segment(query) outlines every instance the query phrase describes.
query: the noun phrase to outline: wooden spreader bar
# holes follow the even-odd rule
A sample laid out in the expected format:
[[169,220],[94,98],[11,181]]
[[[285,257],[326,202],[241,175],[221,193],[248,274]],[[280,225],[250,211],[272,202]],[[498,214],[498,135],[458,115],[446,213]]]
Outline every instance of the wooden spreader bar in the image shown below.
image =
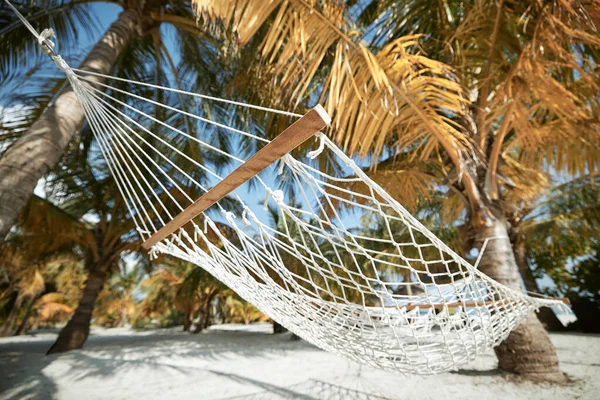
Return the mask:
[[244,163],[227,176],[164,226],[143,242],[142,247],[148,250],[153,246],[180,228],[266,168],[330,124],[331,119],[322,106],[318,105],[287,128],[272,141],[266,145]]

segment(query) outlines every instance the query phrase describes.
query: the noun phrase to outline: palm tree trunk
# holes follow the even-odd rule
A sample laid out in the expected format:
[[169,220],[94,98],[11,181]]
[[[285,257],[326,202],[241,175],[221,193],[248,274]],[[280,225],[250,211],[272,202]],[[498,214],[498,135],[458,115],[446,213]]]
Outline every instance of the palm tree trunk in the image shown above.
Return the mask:
[[[15,223],[19,214],[30,198],[37,183],[58,161],[77,130],[81,127],[84,121],[84,112],[73,91],[69,89],[61,94],[56,100],[19,140],[9,147],[0,160],[0,243],[2,243],[10,229]],[[136,31],[139,19],[135,11],[127,10],[120,14],[118,20],[113,23],[103,37],[93,48],[79,68],[105,74],[109,73],[116,60]],[[100,82],[101,78],[89,75],[89,79]]]
[[[525,243],[519,235],[513,244],[517,266],[527,291],[532,292],[539,293],[540,291],[535,278],[529,264],[527,257],[527,251]],[[538,318],[543,325],[545,329],[552,331],[560,331],[565,329],[565,328],[551,308],[546,307],[542,308],[536,313]]]
[[90,270],[81,299],[78,306],[73,315],[67,324],[60,332],[56,341],[48,351],[47,354],[59,353],[82,348],[89,335],[91,319],[97,297],[103,286],[107,274],[107,268],[101,265],[93,265]]
[[198,317],[198,321],[194,330],[193,333],[199,333],[205,328],[204,323],[205,325],[206,316],[206,312],[207,312],[203,306],[201,306],[199,310]]
[[184,311],[184,324],[183,331],[187,332],[188,330],[189,332],[192,324],[192,311],[191,307],[186,307]]
[[33,310],[33,307],[36,301],[36,298],[32,298],[27,307],[26,313],[21,323],[17,329],[14,336],[18,336],[23,334],[26,333],[26,328],[30,317]]
[[[565,378],[560,371],[558,358],[555,349],[542,325],[533,312],[513,331],[505,341],[494,349],[501,369],[521,375],[529,379],[536,380],[558,382],[564,382]],[[487,224],[474,226],[477,243],[482,244],[486,238],[499,237],[499,239],[490,240],[480,263],[479,269],[493,279],[516,290],[522,290],[519,273],[515,258],[515,254],[508,236],[508,223],[501,217],[496,217]]]
[[19,311],[26,297],[20,292],[19,292],[16,299],[6,320],[4,324],[0,329],[0,337],[6,337],[11,335],[16,318]]
[[207,329],[210,325],[211,314],[211,310],[209,306],[210,305],[207,305],[202,324],[203,325],[203,329]]
[[214,299],[219,292],[216,288],[210,292],[210,293],[206,295],[206,298],[202,300],[202,304],[199,311],[199,319],[195,329],[193,333],[199,333],[204,329],[208,328],[210,324],[211,312],[211,304]]

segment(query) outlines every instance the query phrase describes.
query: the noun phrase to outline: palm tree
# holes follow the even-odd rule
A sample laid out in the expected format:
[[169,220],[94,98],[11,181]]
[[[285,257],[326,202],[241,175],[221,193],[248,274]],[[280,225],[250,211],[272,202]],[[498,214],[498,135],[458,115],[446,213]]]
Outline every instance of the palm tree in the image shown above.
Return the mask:
[[260,321],[264,321],[268,319],[266,316],[257,309],[252,304],[239,299],[234,296],[228,296],[225,301],[227,305],[228,315],[228,319],[232,322],[242,322],[246,325],[248,325],[252,322]]
[[[430,2],[421,0],[392,0],[353,2],[302,0],[277,1],[239,0],[234,8],[206,0],[195,0],[201,24],[206,24],[229,39],[232,48],[257,45],[258,60],[248,70],[258,84],[252,92],[259,98],[277,97],[276,105],[288,107],[320,98],[333,118],[333,138],[349,152],[369,157],[376,172],[406,178],[419,176],[419,183],[409,186],[393,186],[382,182],[393,196],[405,203],[432,190],[441,191],[452,205],[459,204],[467,218],[465,238],[472,238],[479,247],[488,236],[501,238],[490,242],[479,269],[500,282],[520,290],[520,279],[511,237],[515,215],[535,202],[556,173],[563,172],[572,175],[596,173],[600,164],[598,73],[600,40],[593,24],[600,22],[600,8],[596,2],[543,2],[488,0]],[[500,368],[537,379],[562,380],[554,347],[536,317],[530,316],[496,350]],[[385,157],[383,169],[377,165]],[[259,29],[266,20],[267,28]]]
[[168,267],[164,266],[158,266],[156,270],[147,278],[142,281],[140,285],[140,289],[144,295],[143,299],[137,307],[134,326],[142,326],[146,324],[147,320],[160,320],[161,324],[173,322],[178,322],[179,319],[177,314],[182,312],[184,320],[184,330],[189,331],[191,324],[191,317],[192,311],[182,307],[181,302],[175,303],[175,297],[177,292],[177,288],[183,278],[185,271],[182,271],[177,264]]
[[3,325],[0,329],[0,337],[10,336],[13,332],[13,327],[17,318],[17,314],[25,303],[33,303],[38,296],[44,291],[45,287],[44,280],[41,274],[37,268],[24,268],[19,275],[19,279],[14,288],[17,293],[16,297],[8,315]]
[[[64,202],[58,206],[51,203],[49,199],[33,198],[19,226],[23,231],[23,247],[33,254],[40,245],[50,252],[54,249],[70,248],[72,254],[81,254],[88,275],[79,303],[71,319],[61,331],[55,344],[50,348],[49,353],[59,352],[82,347],[88,336],[94,305],[108,275],[119,268],[124,256],[139,249],[139,244],[132,220],[126,217],[126,209],[121,199],[115,196],[116,189],[109,179],[93,181],[94,187],[88,181],[86,187],[89,191],[76,196],[70,196],[69,202]],[[90,220],[92,214],[97,220]]]
[[[0,129],[0,149],[5,149],[8,143],[13,143],[4,152],[0,161],[0,244],[17,220],[19,213],[29,200],[36,184],[59,160],[85,121],[83,109],[70,87],[65,87],[65,76],[60,73],[56,76],[37,78],[37,82],[26,90],[17,91],[17,96],[10,96],[21,108],[21,113]],[[216,67],[207,68],[212,45],[196,27],[193,12],[188,2],[159,0],[147,1],[118,0],[111,3],[121,6],[123,10],[101,38],[90,50],[78,67],[83,70],[106,74],[111,73],[139,80],[150,80],[158,84],[165,84],[167,74],[174,76],[175,83],[180,84],[179,75],[164,36],[166,30],[161,28],[167,24],[177,36],[174,42],[179,48],[181,66],[193,72],[199,72],[208,81],[214,82]],[[90,31],[97,26],[89,0],[60,1],[56,0],[43,0],[39,2],[27,2],[16,5],[37,30],[53,26],[58,41],[66,51],[78,37],[78,31]],[[40,65],[42,52],[32,36],[9,8],[3,4],[0,13],[0,22],[3,27],[0,31],[0,82],[7,85],[14,79],[23,79],[48,63]],[[154,71],[149,74],[143,67],[148,60],[153,60]],[[79,58],[64,52],[65,59],[76,65]],[[102,81],[96,77],[88,76],[95,82]]]
[[136,263],[132,266],[122,263],[119,268],[108,280],[98,297],[96,306],[93,313],[94,323],[102,326],[117,327],[121,327],[128,323],[132,322],[135,315],[137,304],[135,297],[135,292],[142,279],[143,273],[142,263]]
[[193,321],[196,315],[198,321],[194,333],[199,332],[208,327],[211,320],[216,315],[211,315],[212,304],[216,301],[224,301],[224,298],[231,295],[231,291],[224,285],[203,269],[190,263],[177,259],[166,257],[159,264],[159,268],[142,282],[141,288],[145,291],[145,297],[139,306],[137,318],[149,317],[153,319],[160,318],[167,320],[172,319],[177,312],[183,313],[183,321],[184,331],[191,331]]
[[[65,265],[71,265],[78,262],[78,256],[69,252],[69,245],[58,244],[50,241],[33,247],[28,241],[31,232],[27,231],[28,227],[21,226],[11,234],[10,240],[4,242],[0,247],[0,267],[3,273],[2,292],[1,298],[14,299],[4,323],[0,331],[0,336],[8,336],[12,334],[14,325],[20,311],[25,308],[25,316],[14,334],[21,334],[25,328],[29,317],[37,308],[38,298],[47,291],[49,287],[53,287],[56,271],[60,269]],[[75,276],[71,273],[70,282],[76,282]]]
[[[194,311],[199,319],[193,333],[197,333],[209,327],[214,316],[212,314],[213,304],[217,299],[222,298],[225,293],[232,293],[227,287],[203,269],[199,267],[193,267],[183,280],[178,288],[176,295],[176,303],[191,311],[187,320],[190,324]],[[188,331],[191,327],[187,325]]]
[[[60,323],[66,323],[74,312],[80,299],[87,280],[87,276],[84,263],[79,254],[67,253],[51,264],[46,266],[43,271],[47,292],[38,298],[38,299],[33,305],[29,314],[26,313],[19,328],[15,334],[20,334],[24,333],[29,329],[34,329],[40,325],[44,325]],[[28,317],[32,317],[33,320],[30,326]]]

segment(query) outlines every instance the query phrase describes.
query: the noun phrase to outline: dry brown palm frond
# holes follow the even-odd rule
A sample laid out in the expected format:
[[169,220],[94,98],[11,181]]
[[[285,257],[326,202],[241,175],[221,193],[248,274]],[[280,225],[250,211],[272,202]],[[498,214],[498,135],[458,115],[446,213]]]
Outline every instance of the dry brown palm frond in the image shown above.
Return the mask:
[[600,3],[596,0],[580,0],[579,4],[586,15],[585,16],[594,27],[597,32],[600,31]]
[[31,298],[35,297],[41,293],[45,290],[45,284],[44,279],[42,275],[38,269],[31,271],[27,271],[26,275],[21,278],[18,286],[21,293],[25,296]]
[[419,141],[424,143],[419,153],[425,160],[435,148],[444,147],[457,166],[462,167],[461,154],[470,152],[471,145],[462,123],[466,106],[466,100],[460,85],[455,80],[449,67],[419,54],[417,37],[405,37],[392,41],[376,53],[360,43],[344,19],[344,3],[340,1],[297,0],[264,2],[260,0],[240,0],[230,7],[200,0],[195,2],[201,22],[219,23],[225,27],[234,27],[242,46],[256,30],[259,23],[271,17],[260,50],[262,81],[268,80],[278,88],[279,106],[286,107],[297,104],[308,96],[319,97],[333,118],[334,137],[347,151],[365,156],[370,153],[379,154],[386,145],[402,146]]
[[[197,0],[193,2],[198,13],[198,22],[204,26],[211,27],[214,32],[220,32],[223,30],[232,30],[242,45],[246,44],[263,24],[270,15],[280,4],[282,0],[270,0],[241,2],[227,1]],[[221,25],[220,21],[224,21]]]
[[[377,182],[392,196],[410,210],[415,210],[419,199],[429,199],[430,195],[434,190],[436,185],[441,185],[443,180],[442,166],[437,160],[431,159],[425,161],[415,160],[405,155],[401,158],[395,157],[378,163],[376,169],[365,169],[365,173],[372,179]],[[371,196],[370,188],[360,179],[346,181],[343,189],[356,193],[359,196],[350,196],[349,193],[332,187],[328,188],[329,193],[344,200],[356,202],[360,204],[365,204],[365,198],[359,195]],[[344,209],[348,205],[344,201],[331,198],[332,205],[337,209]],[[324,207],[329,212],[334,212],[328,207]],[[342,184],[338,181],[337,185]]]
[[[508,34],[500,34],[498,48],[505,50],[492,57],[494,73],[489,76],[490,94],[485,112],[478,129],[489,140],[486,185],[491,198],[498,199],[498,185],[504,186],[505,201],[534,201],[549,183],[548,174],[559,172],[582,174],[598,171],[600,152],[598,131],[595,127],[599,121],[597,113],[600,83],[595,55],[600,49],[600,38],[582,12],[578,2],[533,3],[523,11],[512,3],[503,10],[503,23],[510,27]],[[503,185],[497,173],[501,159],[505,162],[502,167],[504,177],[510,178],[511,185]],[[510,30],[519,32],[520,41],[514,45],[514,35]],[[485,84],[475,80],[476,88]],[[509,193],[510,186],[514,186],[514,193]]]
[[[465,196],[469,199],[473,216],[486,200],[500,200],[514,209],[518,204],[535,202],[550,182],[549,174],[566,172],[570,174],[597,173],[600,169],[599,97],[600,89],[600,38],[597,24],[600,8],[597,2],[567,0],[524,2],[508,0],[476,0],[453,16],[461,19],[454,31],[446,30],[433,40],[447,43],[435,60],[447,60],[452,67],[424,56],[419,48],[419,26],[413,30],[414,35],[390,38],[368,48],[345,19],[345,3],[341,1],[313,0],[241,0],[219,4],[203,0],[196,0],[196,5],[201,23],[233,33],[241,47],[251,42],[251,37],[261,38],[255,81],[277,87],[268,93],[277,99],[276,106],[287,108],[320,99],[333,117],[333,138],[349,152],[363,156],[370,155],[374,165],[379,162],[382,150],[409,154],[415,162],[412,166],[398,166],[388,169],[374,168],[370,175],[403,203],[414,206],[416,197],[425,196],[440,182],[421,179],[437,152],[441,154],[440,168],[447,170],[451,161],[463,181],[452,182],[452,191],[462,194],[453,199],[458,211]],[[410,27],[411,21],[395,21]],[[433,174],[443,180],[445,173]],[[408,188],[404,197],[402,187]]]
[[24,211],[22,217],[22,222],[19,227],[22,229],[22,241],[24,246],[28,245],[32,246],[31,251],[37,254],[44,252],[49,254],[62,251],[77,245],[87,248],[96,246],[91,232],[84,223],[78,220],[47,200],[34,196]]
[[504,165],[499,169],[505,180],[501,185],[507,187],[506,182],[509,182],[510,190],[506,190],[504,196],[504,201],[510,204],[518,204],[521,202],[528,204],[532,204],[538,199],[550,182],[547,176],[547,174],[537,168],[531,168],[508,156],[503,159]]
[[39,323],[54,323],[59,320],[63,320],[69,317],[74,312],[73,308],[66,304],[68,302],[65,296],[60,293],[52,292],[44,295],[39,298],[33,306],[37,310]]

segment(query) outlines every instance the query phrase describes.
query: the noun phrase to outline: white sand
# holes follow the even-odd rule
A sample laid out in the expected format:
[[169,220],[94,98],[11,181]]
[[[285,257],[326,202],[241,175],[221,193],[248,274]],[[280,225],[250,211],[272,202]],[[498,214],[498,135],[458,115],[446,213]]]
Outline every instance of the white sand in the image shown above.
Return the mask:
[[568,386],[558,386],[520,382],[495,370],[495,359],[492,354],[481,357],[458,372],[426,377],[400,375],[365,367],[318,349],[302,341],[289,341],[289,335],[269,335],[270,324],[248,326],[223,326],[195,336],[175,329],[134,332],[127,329],[95,329],[85,349],[60,355],[44,356],[57,334],[51,333],[0,340],[0,399],[232,399],[277,399],[288,398],[311,399],[499,399],[600,399],[600,335],[553,334],[552,339],[558,350],[562,368],[576,382]]

